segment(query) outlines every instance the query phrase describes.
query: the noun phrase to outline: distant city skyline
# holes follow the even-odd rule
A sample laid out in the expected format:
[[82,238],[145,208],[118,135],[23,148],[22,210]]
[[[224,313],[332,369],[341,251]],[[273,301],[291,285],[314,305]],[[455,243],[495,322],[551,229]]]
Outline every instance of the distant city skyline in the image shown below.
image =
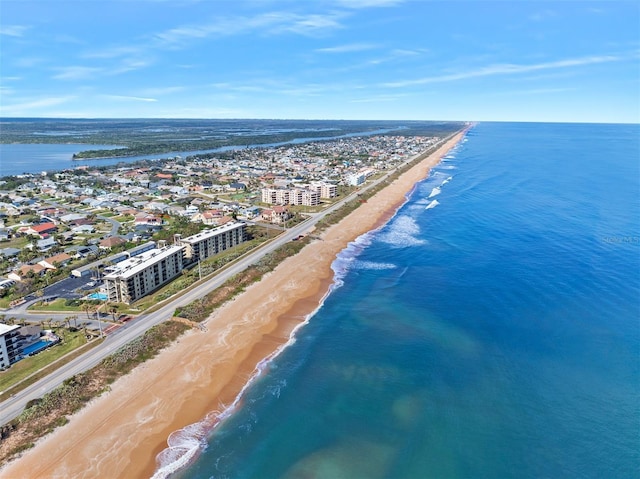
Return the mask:
[[587,122],[640,123],[640,7],[637,2],[463,1],[341,0],[300,2],[289,0],[205,1],[197,0],[65,1],[8,0],[0,5],[0,117],[119,118],[240,118]]

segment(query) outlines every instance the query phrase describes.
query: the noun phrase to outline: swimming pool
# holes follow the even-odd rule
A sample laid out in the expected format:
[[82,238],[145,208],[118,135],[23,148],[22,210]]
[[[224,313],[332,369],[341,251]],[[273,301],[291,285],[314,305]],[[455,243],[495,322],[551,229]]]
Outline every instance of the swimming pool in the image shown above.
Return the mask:
[[28,356],[35,353],[47,348],[48,347],[55,343],[43,340],[40,340],[35,343],[24,347],[23,350],[23,355]]
[[95,299],[103,301],[105,301],[108,299],[108,295],[104,293],[99,293],[95,292],[97,293],[93,293],[87,296],[90,299]]

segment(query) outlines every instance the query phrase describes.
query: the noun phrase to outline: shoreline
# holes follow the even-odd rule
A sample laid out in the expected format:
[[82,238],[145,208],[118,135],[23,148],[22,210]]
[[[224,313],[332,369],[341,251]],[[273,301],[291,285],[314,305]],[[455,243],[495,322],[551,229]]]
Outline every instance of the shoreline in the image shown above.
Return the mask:
[[[465,136],[464,129],[359,207],[356,211],[322,233],[322,239],[309,244],[298,254],[285,260],[272,272],[216,311],[205,321],[206,331],[189,331],[156,357],[115,382],[110,390],[71,417],[68,424],[39,441],[35,447],[0,470],[1,477],[150,477],[156,469],[156,455],[166,448],[170,433],[218,415],[226,416],[244,388],[251,379],[262,373],[256,367],[265,366],[290,341],[295,340],[292,334],[307,321],[320,306],[335,280],[331,266],[337,254],[356,238],[385,224],[404,202],[416,183],[426,178],[431,168]],[[145,430],[145,437],[140,437],[139,430]]]

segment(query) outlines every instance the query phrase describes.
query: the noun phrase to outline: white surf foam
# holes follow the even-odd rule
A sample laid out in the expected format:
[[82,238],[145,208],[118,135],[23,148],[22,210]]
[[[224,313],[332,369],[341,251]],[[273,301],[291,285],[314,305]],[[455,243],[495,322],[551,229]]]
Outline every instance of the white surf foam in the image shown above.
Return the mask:
[[396,218],[389,226],[387,230],[383,230],[383,233],[379,236],[380,240],[397,248],[420,245],[425,244],[425,240],[418,238],[417,236],[420,232],[420,228],[414,219],[409,216],[401,215]]
[[438,200],[433,200],[427,205],[425,209],[430,209],[434,208],[439,204]]
[[[287,342],[258,364],[252,375],[237,396],[231,405],[221,405],[220,410],[212,412],[201,421],[176,431],[169,436],[168,447],[159,453],[156,457],[157,466],[152,479],[167,479],[173,474],[191,465],[207,447],[207,439],[219,424],[234,413],[236,409],[242,405],[246,391],[261,376],[268,366],[279,354],[296,341],[296,335],[299,329],[305,326],[323,305],[327,297],[336,289],[342,286],[344,277],[355,262],[357,257],[367,246],[371,244],[373,231],[362,235],[352,242],[341,252],[337,256],[331,266],[334,272],[334,281],[329,290],[319,303],[316,309],[309,314],[304,320],[294,328]],[[268,391],[269,394],[279,397],[282,389],[288,384],[284,381]]]
[[368,261],[355,261],[352,267],[353,269],[368,270],[384,270],[393,269],[397,268],[396,264]]
[[441,191],[440,187],[434,187],[428,197],[429,198],[431,198],[440,194],[441,192]]

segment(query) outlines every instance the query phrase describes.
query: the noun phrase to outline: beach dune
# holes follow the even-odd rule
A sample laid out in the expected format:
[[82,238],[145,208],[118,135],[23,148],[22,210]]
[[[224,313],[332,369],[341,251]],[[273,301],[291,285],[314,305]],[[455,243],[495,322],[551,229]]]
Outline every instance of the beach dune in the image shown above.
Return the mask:
[[331,264],[339,252],[358,236],[379,226],[395,212],[415,183],[425,178],[433,165],[463,137],[461,132],[359,207],[356,211],[324,232],[321,238],[306,246],[299,254],[284,261],[272,272],[214,313],[205,323],[206,330],[191,330],[156,357],[115,382],[109,392],[96,399],[70,419],[69,423],[45,438],[21,457],[0,470],[0,478],[117,478],[151,477],[156,469],[156,456],[167,447],[167,439],[171,433],[209,416],[211,422],[233,402],[264,359],[270,357],[289,341],[292,333],[318,306],[329,289],[333,278]]

